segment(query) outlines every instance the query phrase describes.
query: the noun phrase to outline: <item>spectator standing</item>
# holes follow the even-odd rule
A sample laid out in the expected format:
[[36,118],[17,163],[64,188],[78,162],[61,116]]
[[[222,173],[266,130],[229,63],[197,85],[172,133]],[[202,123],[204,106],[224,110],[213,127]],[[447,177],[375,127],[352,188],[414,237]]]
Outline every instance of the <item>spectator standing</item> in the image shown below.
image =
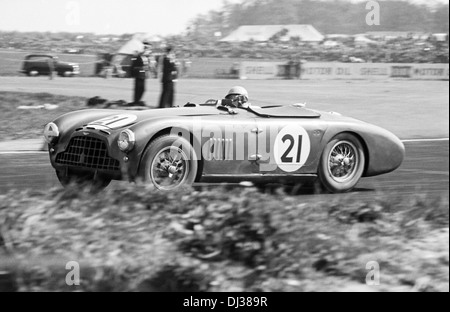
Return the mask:
[[149,67],[148,61],[148,57],[150,53],[150,46],[144,42],[144,52],[139,53],[138,51],[135,52],[135,56],[132,59],[132,74],[135,79],[134,94],[134,99],[133,104],[137,106],[145,106],[145,103],[141,100],[145,91],[145,85],[147,76],[147,72]]
[[174,84],[177,80],[178,76],[178,68],[174,52],[172,47],[168,46],[166,49],[166,53],[163,58],[162,69],[162,91],[160,99],[159,108],[165,108],[172,107],[174,102],[174,95],[175,91],[174,88]]

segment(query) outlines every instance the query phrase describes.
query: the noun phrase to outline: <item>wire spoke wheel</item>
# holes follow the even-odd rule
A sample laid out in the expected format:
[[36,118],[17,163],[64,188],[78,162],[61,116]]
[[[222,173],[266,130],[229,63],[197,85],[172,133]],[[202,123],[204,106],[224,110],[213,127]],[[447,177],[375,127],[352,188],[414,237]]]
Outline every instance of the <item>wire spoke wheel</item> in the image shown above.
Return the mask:
[[330,176],[337,182],[344,182],[350,180],[355,174],[358,163],[358,159],[357,148],[351,142],[343,141],[336,144],[331,150],[329,157],[329,164],[328,168]]
[[348,133],[342,133],[335,136],[324,148],[318,170],[319,179],[322,185],[329,191],[335,193],[346,192],[354,188],[363,175],[365,166],[365,157],[364,148],[360,140],[353,135]]
[[172,191],[194,184],[198,171],[198,160],[191,144],[186,140],[178,136],[164,135],[153,140],[145,151],[140,165],[139,174],[144,183],[152,183],[158,189],[165,191]]
[[181,148],[177,147],[167,147],[159,151],[159,152],[151,164],[151,173],[150,171],[151,178],[157,188],[164,190],[169,190],[175,188],[184,183],[187,177],[187,172],[189,172],[189,163],[188,158]]

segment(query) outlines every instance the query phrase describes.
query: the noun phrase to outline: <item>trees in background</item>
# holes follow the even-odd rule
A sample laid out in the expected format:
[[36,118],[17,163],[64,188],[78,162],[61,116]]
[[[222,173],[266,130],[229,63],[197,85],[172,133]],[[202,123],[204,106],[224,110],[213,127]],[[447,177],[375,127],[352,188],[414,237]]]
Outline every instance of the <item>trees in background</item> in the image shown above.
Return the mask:
[[370,31],[414,31],[444,33],[449,33],[449,4],[430,7],[419,5],[404,1],[379,1],[381,8],[381,26],[367,26],[366,21],[366,16],[369,11],[366,8],[366,2],[353,3],[345,0],[322,1],[312,0],[244,0],[238,4],[225,1],[221,11],[212,11],[205,15],[199,16],[192,21],[189,27],[189,35],[195,38],[206,37],[211,38],[215,32],[221,32],[224,36],[242,25],[305,24],[311,24],[320,31],[325,34],[335,33],[354,34]]

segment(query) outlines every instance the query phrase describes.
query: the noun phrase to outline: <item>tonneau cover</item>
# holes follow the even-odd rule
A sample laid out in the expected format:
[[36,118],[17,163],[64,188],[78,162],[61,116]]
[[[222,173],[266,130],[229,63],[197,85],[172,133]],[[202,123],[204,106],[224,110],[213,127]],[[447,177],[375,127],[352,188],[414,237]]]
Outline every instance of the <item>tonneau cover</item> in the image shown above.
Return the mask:
[[258,107],[250,107],[250,110],[260,117],[275,118],[319,118],[321,115],[318,113],[300,106],[292,105],[288,106],[277,106],[257,108]]

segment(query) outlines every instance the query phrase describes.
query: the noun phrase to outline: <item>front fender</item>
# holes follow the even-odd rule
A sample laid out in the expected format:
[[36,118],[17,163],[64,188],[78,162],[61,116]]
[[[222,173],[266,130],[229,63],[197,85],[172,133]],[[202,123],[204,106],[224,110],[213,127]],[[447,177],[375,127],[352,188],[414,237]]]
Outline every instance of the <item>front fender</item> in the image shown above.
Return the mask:
[[140,122],[128,128],[135,133],[136,141],[135,147],[129,156],[130,160],[129,165],[129,173],[133,176],[137,176],[142,161],[142,157],[146,149],[155,138],[161,134],[167,134],[172,133],[178,136],[181,131],[182,136],[184,137],[193,144],[194,148],[201,143],[201,128],[197,129],[195,128],[196,122],[192,117],[175,117],[168,119],[165,117],[155,117]]

